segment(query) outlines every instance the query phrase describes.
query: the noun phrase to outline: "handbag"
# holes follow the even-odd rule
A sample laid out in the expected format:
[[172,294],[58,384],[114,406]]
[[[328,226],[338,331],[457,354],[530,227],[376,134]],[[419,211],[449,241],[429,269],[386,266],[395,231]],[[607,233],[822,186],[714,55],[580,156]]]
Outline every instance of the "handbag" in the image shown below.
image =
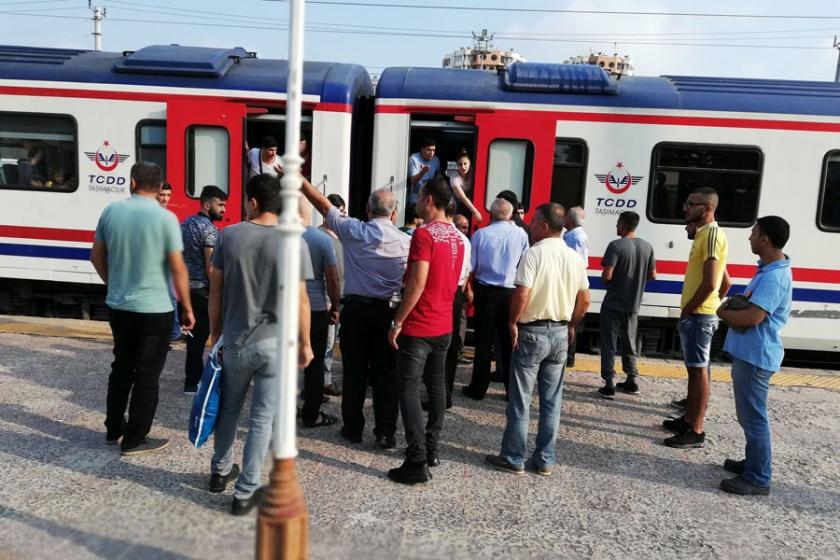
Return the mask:
[[219,352],[223,345],[223,337],[220,337],[211,350],[205,363],[200,382],[193,401],[189,422],[188,435],[190,441],[196,449],[205,443],[214,430],[220,407],[220,387],[222,372],[222,366],[219,359]]

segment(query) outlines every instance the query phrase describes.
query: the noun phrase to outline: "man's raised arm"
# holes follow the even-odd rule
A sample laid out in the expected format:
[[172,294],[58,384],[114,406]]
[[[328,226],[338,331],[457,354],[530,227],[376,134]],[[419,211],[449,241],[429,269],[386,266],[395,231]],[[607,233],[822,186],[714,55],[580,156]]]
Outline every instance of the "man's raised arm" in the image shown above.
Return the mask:
[[329,211],[333,206],[327,198],[312,185],[309,181],[302,177],[302,192],[303,194],[317,211],[325,217]]

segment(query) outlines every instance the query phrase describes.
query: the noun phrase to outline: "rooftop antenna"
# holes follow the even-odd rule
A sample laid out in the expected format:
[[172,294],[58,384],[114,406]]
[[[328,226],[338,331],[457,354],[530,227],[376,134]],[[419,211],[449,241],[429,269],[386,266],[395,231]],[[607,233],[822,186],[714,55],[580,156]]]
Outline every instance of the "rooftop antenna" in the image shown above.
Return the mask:
[[92,0],[88,0],[88,7],[93,13],[94,30],[93,34],[94,38],[94,51],[102,51],[102,21],[106,16],[106,8],[101,6],[92,7]]

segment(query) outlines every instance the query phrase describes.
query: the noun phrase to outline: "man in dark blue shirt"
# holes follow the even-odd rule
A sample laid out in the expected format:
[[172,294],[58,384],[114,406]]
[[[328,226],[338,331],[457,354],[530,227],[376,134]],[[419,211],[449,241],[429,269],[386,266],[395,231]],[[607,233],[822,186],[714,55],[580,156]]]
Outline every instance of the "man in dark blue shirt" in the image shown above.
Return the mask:
[[184,258],[188,270],[191,299],[196,320],[196,325],[191,337],[187,337],[187,353],[185,365],[184,394],[195,394],[202,373],[204,348],[209,337],[209,318],[208,313],[209,279],[213,253],[218,239],[218,231],[213,222],[222,220],[225,212],[227,194],[219,187],[210,185],[203,188],[200,197],[200,209],[198,213],[186,219],[181,226],[184,248]]

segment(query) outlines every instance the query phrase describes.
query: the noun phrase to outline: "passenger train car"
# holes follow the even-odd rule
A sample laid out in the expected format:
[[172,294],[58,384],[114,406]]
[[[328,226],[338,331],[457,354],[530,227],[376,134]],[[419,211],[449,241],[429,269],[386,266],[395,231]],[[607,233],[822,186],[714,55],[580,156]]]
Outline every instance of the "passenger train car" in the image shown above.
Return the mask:
[[[98,216],[108,203],[128,195],[130,166],[138,159],[159,163],[174,190],[169,208],[182,220],[197,210],[201,186],[215,184],[227,192],[232,203],[222,225],[241,220],[245,153],[248,146],[258,146],[263,135],[274,135],[283,149],[287,67],[286,61],[262,60],[240,48],[224,49],[173,46],[150,46],[134,52],[115,53],[0,46],[0,278],[71,283],[61,288],[71,300],[79,285],[100,283],[88,259]],[[311,148],[308,158],[314,185],[348,197],[350,183],[369,184],[370,114],[373,90],[367,71],[358,65],[311,62],[304,65],[303,127]],[[0,308],[8,308],[31,294],[32,285],[18,283],[15,289],[3,292]],[[55,291],[48,283],[46,299]]]
[[792,223],[792,238],[785,249],[792,259],[795,284],[792,320],[783,332],[787,349],[840,351],[840,181],[840,84],[828,83],[671,76],[610,78],[600,67],[521,63],[498,75],[485,72],[420,68],[388,68],[378,82],[374,121],[373,186],[391,185],[401,195],[405,195],[407,158],[427,136],[435,139],[443,168],[463,149],[472,154],[473,178],[472,201],[484,215],[497,194],[506,188],[516,192],[530,219],[536,206],[549,200],[587,209],[585,228],[590,240],[589,275],[594,297],[590,312],[597,313],[604,294],[599,262],[614,234],[617,215],[624,210],[634,210],[643,218],[636,233],[654,245],[659,277],[647,285],[640,316],[645,351],[651,353],[676,348],[674,325],[679,312],[681,286],[690,246],[684,227],[682,204],[693,187],[713,186],[721,196],[717,217],[729,238],[729,273],[737,289],[752,277],[756,264],[746,239],[757,216],[777,213]]
[[[586,208],[590,249],[589,272],[593,295],[591,331],[603,296],[599,259],[614,236],[617,213],[630,208],[643,216],[637,233],[655,245],[659,277],[647,287],[641,312],[643,351],[664,354],[678,347],[674,328],[689,245],[684,229],[682,204],[691,188],[713,186],[722,197],[718,217],[730,240],[729,272],[737,286],[745,284],[756,267],[746,239],[757,215],[782,214],[794,227],[786,250],[793,260],[795,285],[793,319],[784,332],[787,348],[840,353],[840,259],[834,245],[840,238],[840,86],[831,83],[687,77],[624,77],[616,81],[598,67],[519,63],[500,74],[467,70],[389,67],[382,73],[374,99],[369,76],[361,66],[311,62],[304,67],[304,134],[311,138],[311,180],[325,192],[342,194],[359,217],[371,188],[393,188],[404,210],[408,159],[426,136],[435,139],[445,169],[463,149],[472,156],[472,200],[484,215],[500,190],[515,190],[530,220],[536,205],[550,200]],[[38,311],[28,304],[36,300],[83,301],[83,313],[94,315],[78,287],[99,283],[87,259],[98,214],[111,201],[127,196],[129,165],[140,159],[159,162],[175,190],[170,208],[182,219],[196,210],[200,186],[216,183],[231,194],[224,224],[241,220],[244,153],[267,133],[282,141],[287,63],[260,59],[245,50],[172,46],[150,46],[134,52],[112,53],[0,46],[0,310]]]

